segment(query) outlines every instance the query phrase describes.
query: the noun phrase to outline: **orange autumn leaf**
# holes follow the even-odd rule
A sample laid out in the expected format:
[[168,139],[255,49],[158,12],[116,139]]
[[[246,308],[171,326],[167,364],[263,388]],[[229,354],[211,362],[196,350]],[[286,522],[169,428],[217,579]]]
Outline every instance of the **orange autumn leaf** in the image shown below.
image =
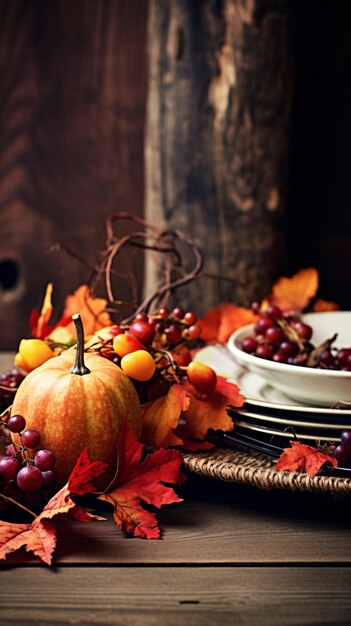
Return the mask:
[[[115,522],[122,530],[131,534],[136,537],[159,539],[160,533],[155,513],[150,507],[160,508],[164,505],[182,501],[174,491],[173,486],[182,483],[184,478],[180,471],[182,457],[179,451],[161,449],[149,454],[145,458],[143,445],[139,442],[130,427],[127,420],[124,420],[117,446],[118,450],[118,470],[112,490],[99,496],[99,499],[110,503],[114,509],[113,517]],[[149,506],[148,511],[141,503],[145,502]]]
[[84,285],[80,286],[72,295],[67,296],[63,316],[55,325],[50,326],[49,321],[53,312],[52,299],[52,292],[53,288],[50,282],[47,287],[42,308],[40,314],[35,308],[30,315],[30,323],[33,337],[43,339],[49,337],[60,343],[66,343],[76,336],[74,324],[71,317],[75,313],[80,313],[84,326],[86,338],[101,330],[112,325],[112,321],[108,313],[106,312],[107,300],[93,297],[88,286]]
[[316,312],[323,312],[334,311],[341,310],[339,306],[336,302],[328,301],[322,299],[318,299],[314,302],[313,307],[313,311]]
[[0,521],[0,559],[4,559],[9,554],[23,547],[26,547],[27,552],[31,551],[43,561],[49,565],[52,563],[52,555],[56,546],[56,532],[53,526],[44,522],[38,522],[36,518],[31,524],[15,524],[8,522]]
[[201,329],[201,338],[206,342],[211,342],[216,341],[221,343],[225,343],[233,332],[239,328],[254,322],[257,320],[257,316],[249,309],[236,306],[230,303],[224,303],[216,307],[210,309],[205,316],[199,322]]
[[325,463],[329,463],[336,467],[338,464],[337,460],[333,457],[326,454],[311,446],[295,441],[290,441],[291,447],[289,448],[285,448],[276,465],[276,469],[282,471],[286,470],[295,472],[296,471],[303,471],[314,477]]
[[229,382],[221,376],[217,376],[217,383],[215,391],[207,396],[202,397],[197,394],[191,384],[187,382],[184,386],[190,396],[190,404],[188,410],[184,412],[183,416],[186,422],[190,436],[196,440],[203,440],[206,436],[209,429],[219,429],[225,431],[229,431],[233,429],[233,422],[227,412],[227,406],[241,407],[245,400],[241,395],[238,386]]
[[[107,300],[100,298],[93,297],[87,285],[81,285],[74,293],[66,298],[65,307],[63,317],[71,319],[71,316],[76,313],[80,313],[84,328],[86,337],[92,335],[102,328],[112,325],[112,321],[108,313],[106,312]],[[71,321],[66,329],[75,337],[74,323]]]
[[166,396],[157,399],[142,406],[143,416],[143,420],[142,441],[157,448],[182,445],[183,441],[173,433],[177,427],[181,413],[187,409],[189,405],[189,398],[183,386],[177,384],[170,387]]
[[53,283],[48,283],[40,313],[35,309],[31,312],[30,319],[30,324],[33,338],[44,339],[59,327],[65,327],[72,320],[67,318],[62,317],[58,323],[54,325],[50,325],[49,322],[53,312],[52,297],[53,287]]
[[316,269],[311,268],[301,270],[290,278],[282,277],[274,284],[272,291],[271,302],[278,306],[284,311],[299,311],[304,309],[309,303],[311,299],[316,295],[318,288],[318,273]]
[[[4,521],[0,521],[0,559],[4,559],[9,554],[23,547],[32,552],[47,564],[51,564],[54,550],[56,546],[56,528],[50,524],[50,520],[57,516],[70,516],[81,521],[89,521],[93,519],[101,520],[102,518],[89,514],[82,508],[76,505],[71,496],[71,490],[68,483],[52,497],[39,515],[30,523],[18,524]],[[91,480],[100,476],[105,470],[106,465],[102,463],[90,463],[86,449],[81,454],[71,475],[70,480],[78,494],[90,493],[94,488]]]
[[6,555],[23,547],[32,552],[46,563],[50,565],[52,560],[52,555],[56,545],[56,532],[54,527],[49,524],[47,520],[52,518],[57,515],[67,514],[72,509],[76,506],[71,497],[66,485],[50,500],[40,515],[36,517],[32,523],[24,524],[16,524],[8,522],[0,521],[0,559],[6,558]]
[[40,338],[47,336],[45,335],[46,329],[43,333],[44,328],[48,325],[50,319],[53,311],[52,299],[53,283],[48,283],[46,290],[42,307],[39,318],[37,324],[37,336]]

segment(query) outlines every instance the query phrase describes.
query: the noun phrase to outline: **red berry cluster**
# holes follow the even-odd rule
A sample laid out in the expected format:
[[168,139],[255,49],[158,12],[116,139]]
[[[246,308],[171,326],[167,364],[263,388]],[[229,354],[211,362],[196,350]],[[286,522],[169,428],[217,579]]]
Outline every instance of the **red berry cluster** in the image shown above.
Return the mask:
[[[254,335],[245,337],[241,344],[242,350],[257,357],[275,361],[275,362],[333,370],[351,371],[351,348],[336,349],[332,347],[332,341],[327,341],[325,347],[317,348],[311,343],[313,331],[310,326],[297,317],[286,315],[276,305],[269,305],[264,311],[260,313],[259,318],[254,327]],[[252,309],[257,312],[255,304]]]
[[11,370],[7,371],[0,374],[0,413],[4,411],[8,407],[12,404],[14,397],[16,391],[23,380],[25,376],[16,369]]
[[[38,448],[40,444],[40,435],[36,429],[26,429],[26,419],[20,415],[12,415],[7,422],[1,421],[2,427],[11,433],[19,435],[21,444],[9,443],[6,448],[5,456],[0,457],[0,494],[19,502],[31,510],[35,510],[42,507],[47,492],[54,486],[56,479],[54,468],[56,459],[53,453],[46,449],[39,449],[33,459],[29,458],[29,451]],[[4,433],[4,437],[11,438]]]
[[180,366],[187,366],[191,360],[191,356],[188,346],[190,341],[200,338],[201,328],[197,321],[196,314],[192,311],[186,312],[179,306],[170,311],[167,307],[162,307],[154,314],[138,313],[127,330],[116,326],[113,341],[113,350],[109,349],[102,350],[101,354],[118,365],[122,364],[120,360],[127,355],[140,350],[148,350],[153,354],[160,349],[172,352],[175,362]]
[[201,335],[201,328],[196,315],[193,311],[185,311],[182,307],[178,306],[171,310],[164,306],[151,315],[144,312],[136,314],[129,326],[115,326],[109,330],[109,337],[98,350],[101,355],[117,364],[132,381],[136,388],[141,402],[153,400],[165,395],[171,385],[176,382],[181,383],[187,375],[185,368],[193,361],[190,349]]
[[156,314],[150,315],[143,313],[137,315],[129,328],[129,332],[144,345],[149,345],[155,343],[171,350],[184,339],[195,339],[200,337],[201,331],[196,315],[193,311],[185,312],[179,305],[171,311],[166,307],[161,307]]

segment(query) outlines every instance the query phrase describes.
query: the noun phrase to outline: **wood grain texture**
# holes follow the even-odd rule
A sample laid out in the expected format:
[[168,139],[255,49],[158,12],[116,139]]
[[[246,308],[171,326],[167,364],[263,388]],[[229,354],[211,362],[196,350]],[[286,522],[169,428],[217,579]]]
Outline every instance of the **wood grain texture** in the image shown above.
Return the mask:
[[220,484],[203,479],[199,481],[189,476],[189,482],[182,494],[185,499],[183,504],[166,508],[158,514],[162,531],[162,540],[157,542],[127,540],[111,521],[99,524],[85,524],[84,528],[73,525],[62,529],[56,556],[56,563],[106,562],[119,564],[144,563],[164,564],[169,563],[227,564],[248,563],[272,564],[287,563],[351,563],[351,540],[350,529],[351,515],[345,513],[345,505],[335,506],[331,500],[319,498],[294,498],[294,493],[283,499],[279,493],[263,494],[251,489],[243,490],[236,486]]
[[[0,0],[0,327],[7,330],[0,335],[0,348],[14,349],[20,336],[28,333],[28,316],[31,309],[40,304],[48,280],[55,281],[55,301],[59,309],[65,295],[87,278],[86,270],[74,260],[62,254],[49,254],[50,245],[58,241],[76,249],[89,261],[94,263],[105,239],[104,224],[106,216],[117,209],[141,214],[143,209],[143,135],[146,83],[146,51],[145,44],[147,0],[130,3],[119,0],[96,2],[92,0],[61,0],[28,2],[24,0]],[[19,271],[18,281],[9,289],[4,289],[2,274],[6,260],[16,263]]]
[[[236,486],[190,476],[181,493],[185,502],[176,506],[165,507],[157,514],[162,531],[162,539],[158,541],[145,541],[127,538],[114,524],[109,510],[105,509],[100,512],[110,520],[101,523],[80,524],[76,522],[58,524],[58,543],[54,558],[56,564],[74,565],[87,564],[132,565],[149,564],[210,565],[263,564],[276,566],[280,564],[351,564],[351,537],[350,532],[351,514],[345,511],[345,503],[336,503],[329,498],[303,497],[299,494],[264,493],[253,489],[242,489]],[[34,559],[21,550],[6,561],[4,567],[22,563],[39,563],[38,559]]]
[[[191,234],[204,249],[206,260],[205,271],[231,280],[199,281],[182,291],[182,301],[202,312],[219,301],[231,300],[243,305],[269,292],[273,276],[281,265],[284,254],[283,217],[285,212],[288,135],[291,94],[287,5],[286,0],[224,0],[217,2],[210,0],[184,1],[151,0],[148,31],[149,77],[145,155],[146,161],[146,216],[151,221],[182,229]],[[157,272],[151,264],[148,268],[148,287],[156,281]]]
[[316,625],[336,626],[349,624],[351,605],[350,587],[351,581],[351,570],[347,568],[296,568],[291,570],[284,568],[167,568],[128,568],[60,568],[53,572],[46,569],[18,569],[7,572],[0,589],[1,623],[21,625],[65,624],[70,623],[84,625],[101,624],[157,626],[162,625],[176,626],[186,624],[193,626],[212,624],[216,626],[243,625],[295,626]]

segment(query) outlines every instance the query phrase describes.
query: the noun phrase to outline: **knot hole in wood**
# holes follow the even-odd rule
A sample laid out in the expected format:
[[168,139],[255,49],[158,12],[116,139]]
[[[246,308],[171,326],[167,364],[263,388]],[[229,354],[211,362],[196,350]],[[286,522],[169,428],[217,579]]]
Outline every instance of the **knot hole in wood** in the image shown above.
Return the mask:
[[17,298],[19,295],[21,279],[21,274],[20,265],[17,260],[9,257],[0,258],[0,300],[4,300],[9,301]]

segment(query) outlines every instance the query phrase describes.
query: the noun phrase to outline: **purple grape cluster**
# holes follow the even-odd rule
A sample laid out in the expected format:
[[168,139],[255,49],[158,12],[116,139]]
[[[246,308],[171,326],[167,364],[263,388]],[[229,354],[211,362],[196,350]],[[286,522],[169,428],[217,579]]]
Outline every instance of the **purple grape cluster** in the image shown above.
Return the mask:
[[17,369],[14,369],[1,373],[0,374],[0,414],[8,407],[12,404],[14,397],[16,391],[23,380],[25,376]]
[[12,415],[7,422],[1,422],[2,426],[11,433],[19,435],[21,444],[11,443],[6,447],[5,456],[0,457],[0,491],[5,497],[13,499],[21,503],[31,510],[39,509],[43,505],[47,492],[55,485],[56,479],[54,468],[56,459],[53,453],[46,449],[39,449],[35,454],[34,458],[29,458],[29,451],[39,447],[41,439],[38,431],[30,428],[26,429],[26,419],[21,415]]
[[348,429],[341,432],[341,441],[336,447],[334,453],[335,458],[342,463],[349,463],[351,460],[351,430]]
[[270,304],[264,312],[259,312],[255,303],[252,307],[255,313],[259,313],[259,318],[254,326],[254,334],[244,338],[241,344],[241,349],[247,353],[265,359],[281,363],[319,368],[321,369],[351,371],[351,347],[345,347],[338,349],[331,347],[336,335],[331,341],[326,341],[322,348],[315,347],[311,342],[313,331],[312,327],[305,323],[299,318],[284,314],[279,307]]

